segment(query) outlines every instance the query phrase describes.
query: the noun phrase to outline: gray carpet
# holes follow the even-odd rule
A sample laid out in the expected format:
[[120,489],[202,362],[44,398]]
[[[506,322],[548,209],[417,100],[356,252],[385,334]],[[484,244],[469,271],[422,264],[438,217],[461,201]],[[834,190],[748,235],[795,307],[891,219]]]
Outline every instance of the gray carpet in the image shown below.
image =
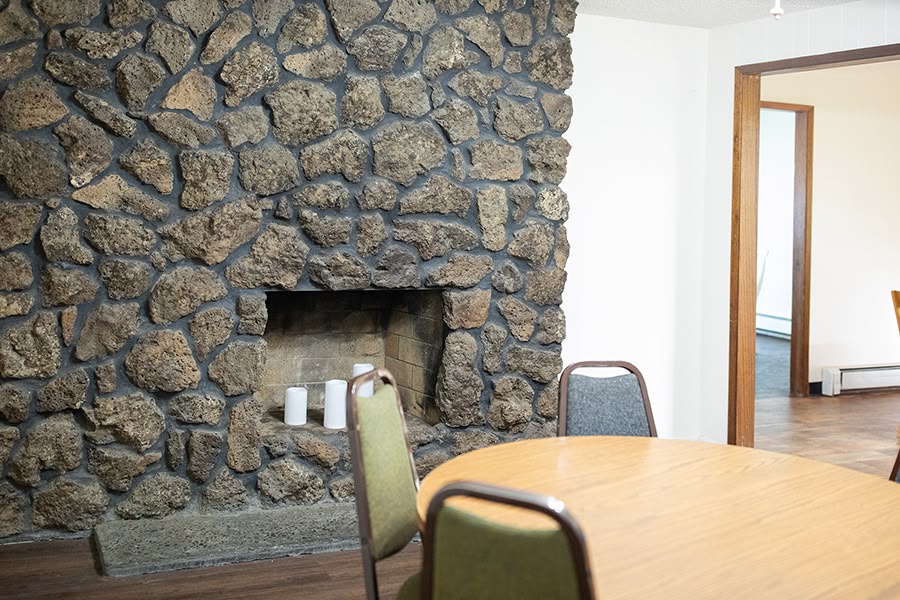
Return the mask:
[[757,334],[756,339],[756,384],[755,397],[759,399],[789,396],[790,386],[790,340]]

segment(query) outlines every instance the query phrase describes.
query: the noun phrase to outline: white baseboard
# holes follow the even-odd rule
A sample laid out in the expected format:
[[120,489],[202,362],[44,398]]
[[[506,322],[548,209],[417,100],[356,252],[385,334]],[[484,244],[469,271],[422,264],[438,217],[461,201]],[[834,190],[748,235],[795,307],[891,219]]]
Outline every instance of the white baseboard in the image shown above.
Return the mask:
[[835,396],[845,391],[862,390],[895,387],[900,386],[900,365],[865,365],[850,367],[823,367],[822,372],[822,394],[828,396]]

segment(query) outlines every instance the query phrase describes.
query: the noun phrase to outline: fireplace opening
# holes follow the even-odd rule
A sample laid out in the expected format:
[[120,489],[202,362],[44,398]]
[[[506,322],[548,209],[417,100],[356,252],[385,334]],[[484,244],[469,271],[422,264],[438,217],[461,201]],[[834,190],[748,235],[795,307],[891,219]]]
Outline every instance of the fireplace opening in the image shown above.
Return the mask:
[[401,291],[328,291],[268,292],[267,299],[268,320],[264,336],[267,342],[266,366],[260,396],[269,414],[280,414],[283,409],[286,389],[291,386],[307,386],[310,421],[321,423],[325,383],[328,379],[351,379],[353,363],[367,363],[386,368],[395,376],[405,411],[434,424],[440,417],[435,401],[435,385],[446,331],[442,316],[443,309],[442,292],[438,290],[405,290]]

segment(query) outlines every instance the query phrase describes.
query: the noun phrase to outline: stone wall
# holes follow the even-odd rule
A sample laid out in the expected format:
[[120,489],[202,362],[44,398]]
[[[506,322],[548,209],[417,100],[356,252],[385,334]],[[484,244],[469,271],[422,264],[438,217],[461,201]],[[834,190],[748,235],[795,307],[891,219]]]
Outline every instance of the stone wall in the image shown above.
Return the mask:
[[569,34],[574,26],[575,0],[171,0],[10,0],[0,12],[0,373],[0,537],[6,541],[87,530],[104,520],[162,517],[180,511],[240,510],[353,500],[345,435],[263,428],[258,390],[265,364],[266,290],[439,288],[444,290],[444,322],[449,329],[435,391],[440,424],[410,419],[417,460],[423,473],[455,453],[519,436],[552,433],[564,318],[559,306],[565,278],[567,200],[559,188],[570,146],[561,136],[571,119]]

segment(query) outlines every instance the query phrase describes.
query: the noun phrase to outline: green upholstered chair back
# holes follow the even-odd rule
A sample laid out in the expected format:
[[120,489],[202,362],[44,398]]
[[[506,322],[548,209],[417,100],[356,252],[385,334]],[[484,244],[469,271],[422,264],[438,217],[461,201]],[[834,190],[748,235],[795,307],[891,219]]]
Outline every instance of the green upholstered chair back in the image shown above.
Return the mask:
[[[367,587],[370,598],[377,598],[374,562],[389,556],[404,548],[417,532],[416,498],[418,482],[407,439],[406,426],[394,379],[387,370],[378,369],[352,380],[348,388],[348,417],[357,509]],[[379,378],[385,383],[372,397],[358,397],[358,390],[362,383]]]
[[[469,482],[449,485],[436,495],[429,509],[425,537],[425,563],[422,576],[423,600],[587,600],[593,597],[591,580],[583,538],[579,527],[558,500],[524,492]],[[459,495],[476,497],[488,501],[514,505],[541,512],[555,519],[560,527],[553,529],[528,529],[497,523],[455,506],[445,504],[448,498]]]
[[[645,382],[641,373],[633,364],[622,361],[590,361],[572,364],[564,370],[560,381],[559,414],[558,429],[559,435],[597,435],[656,436],[656,430]],[[601,370],[608,373],[588,373],[588,369]],[[618,372],[623,374],[608,377],[609,372]]]

